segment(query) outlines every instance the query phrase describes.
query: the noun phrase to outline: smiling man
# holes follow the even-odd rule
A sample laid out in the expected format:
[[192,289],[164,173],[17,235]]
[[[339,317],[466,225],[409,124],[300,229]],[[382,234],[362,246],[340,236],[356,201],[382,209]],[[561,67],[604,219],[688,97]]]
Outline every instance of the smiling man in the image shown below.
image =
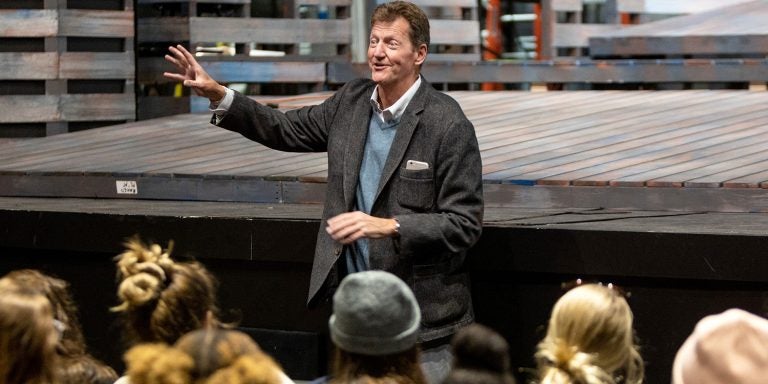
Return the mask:
[[322,104],[283,113],[262,105],[219,84],[206,73],[191,54],[181,46],[171,47],[166,59],[178,67],[180,73],[165,73],[167,77],[180,81],[200,95],[209,98],[214,115],[212,123],[275,149],[286,151],[329,153],[326,200],[316,247],[308,295],[308,306],[328,300],[343,277],[351,273],[368,270],[386,270],[402,278],[413,290],[421,307],[422,317],[419,339],[422,350],[422,366],[431,382],[439,381],[448,371],[450,359],[449,340],[454,331],[474,321],[468,278],[464,266],[466,252],[481,235],[483,207],[481,161],[474,129],[455,100],[433,88],[420,74],[429,46],[429,22],[423,11],[409,2],[395,1],[380,5],[373,11],[368,51],[371,79],[351,80]]

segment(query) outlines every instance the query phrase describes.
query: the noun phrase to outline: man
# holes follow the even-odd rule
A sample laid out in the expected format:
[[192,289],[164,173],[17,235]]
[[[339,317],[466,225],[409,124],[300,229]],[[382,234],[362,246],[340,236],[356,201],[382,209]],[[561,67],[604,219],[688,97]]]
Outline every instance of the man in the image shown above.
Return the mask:
[[309,289],[308,306],[327,299],[346,274],[367,270],[385,270],[397,275],[413,288],[422,310],[421,346],[427,370],[446,373],[450,359],[449,338],[455,331],[473,320],[468,278],[463,266],[466,252],[480,237],[483,211],[481,160],[473,127],[454,100],[436,90],[421,77],[420,70],[426,58],[429,41],[429,22],[422,10],[408,2],[396,1],[378,6],[372,15],[368,55],[371,79],[352,80],[322,104],[283,113],[264,106],[226,88],[212,80],[183,46],[171,47],[166,59],[178,67],[181,73],[165,73],[166,77],[183,82],[199,95],[209,98],[215,115],[211,122],[275,149],[289,151],[328,152],[328,170],[326,200],[317,242]]

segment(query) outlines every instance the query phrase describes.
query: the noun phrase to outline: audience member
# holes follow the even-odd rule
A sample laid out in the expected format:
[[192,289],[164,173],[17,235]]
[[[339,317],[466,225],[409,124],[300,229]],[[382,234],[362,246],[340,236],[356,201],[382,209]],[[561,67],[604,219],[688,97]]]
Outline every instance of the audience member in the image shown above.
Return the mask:
[[720,314],[708,316],[699,321],[694,330],[679,350],[674,361],[672,379],[673,384],[762,384],[768,380],[768,320],[739,309],[730,309]]
[[161,343],[136,345],[125,354],[125,359],[128,369],[128,377],[131,384],[201,384],[206,383],[215,384],[287,384],[292,382],[282,371],[276,362],[259,348],[248,335],[234,330],[212,329],[201,329],[187,334],[180,338],[173,347]]
[[634,341],[633,315],[626,300],[615,287],[598,284],[583,284],[569,291],[558,300],[552,311],[545,338],[539,343],[536,355],[540,384],[563,384],[574,383],[585,384],[642,383],[644,376],[644,365]]
[[60,328],[61,336],[56,346],[56,351],[58,358],[56,370],[59,384],[87,384],[112,383],[117,379],[117,375],[113,369],[89,355],[81,327],[78,318],[76,305],[69,291],[69,285],[66,281],[46,275],[36,270],[26,269],[11,272],[4,277],[21,287],[28,289],[45,296],[51,305],[55,324]]
[[330,336],[336,348],[331,370],[331,376],[316,380],[315,383],[374,383],[425,384],[426,380],[419,364],[419,349],[417,341],[421,319],[421,314],[417,300],[408,285],[393,274],[383,271],[363,271],[345,276],[333,297],[333,313],[329,320]]
[[7,279],[0,279],[0,384],[49,384],[55,382],[56,346],[59,338],[59,334],[55,326],[50,303],[44,296],[34,291],[20,287]]
[[452,368],[443,384],[516,384],[511,372],[511,365],[509,355],[509,345],[503,337],[493,330],[480,324],[472,324],[458,332],[453,338],[451,343],[454,357]]
[[121,304],[111,309],[122,314],[125,325],[125,336],[131,344],[157,342],[172,344],[182,335],[205,326],[214,326],[218,325],[216,299],[217,281],[213,275],[197,262],[175,262],[170,256],[172,249],[172,242],[165,251],[157,244],[145,245],[137,237],[126,242],[126,251],[116,257],[119,283],[117,294]]

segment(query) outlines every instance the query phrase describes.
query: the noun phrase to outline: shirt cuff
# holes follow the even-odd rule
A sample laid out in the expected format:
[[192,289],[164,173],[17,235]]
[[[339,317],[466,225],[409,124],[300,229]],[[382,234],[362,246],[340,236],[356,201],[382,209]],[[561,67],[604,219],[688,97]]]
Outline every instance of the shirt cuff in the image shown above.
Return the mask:
[[222,100],[217,104],[212,102],[209,104],[209,108],[216,116],[217,122],[221,120],[226,114],[231,106],[234,99],[234,90],[227,88],[225,88],[226,92]]

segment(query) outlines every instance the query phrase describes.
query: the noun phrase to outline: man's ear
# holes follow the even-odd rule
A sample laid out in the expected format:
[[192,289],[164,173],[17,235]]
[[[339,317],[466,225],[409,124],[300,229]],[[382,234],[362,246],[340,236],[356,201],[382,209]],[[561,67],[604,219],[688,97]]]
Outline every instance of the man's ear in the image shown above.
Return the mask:
[[428,50],[428,48],[426,44],[422,44],[418,47],[417,51],[417,55],[415,63],[417,65],[422,65],[426,59]]

